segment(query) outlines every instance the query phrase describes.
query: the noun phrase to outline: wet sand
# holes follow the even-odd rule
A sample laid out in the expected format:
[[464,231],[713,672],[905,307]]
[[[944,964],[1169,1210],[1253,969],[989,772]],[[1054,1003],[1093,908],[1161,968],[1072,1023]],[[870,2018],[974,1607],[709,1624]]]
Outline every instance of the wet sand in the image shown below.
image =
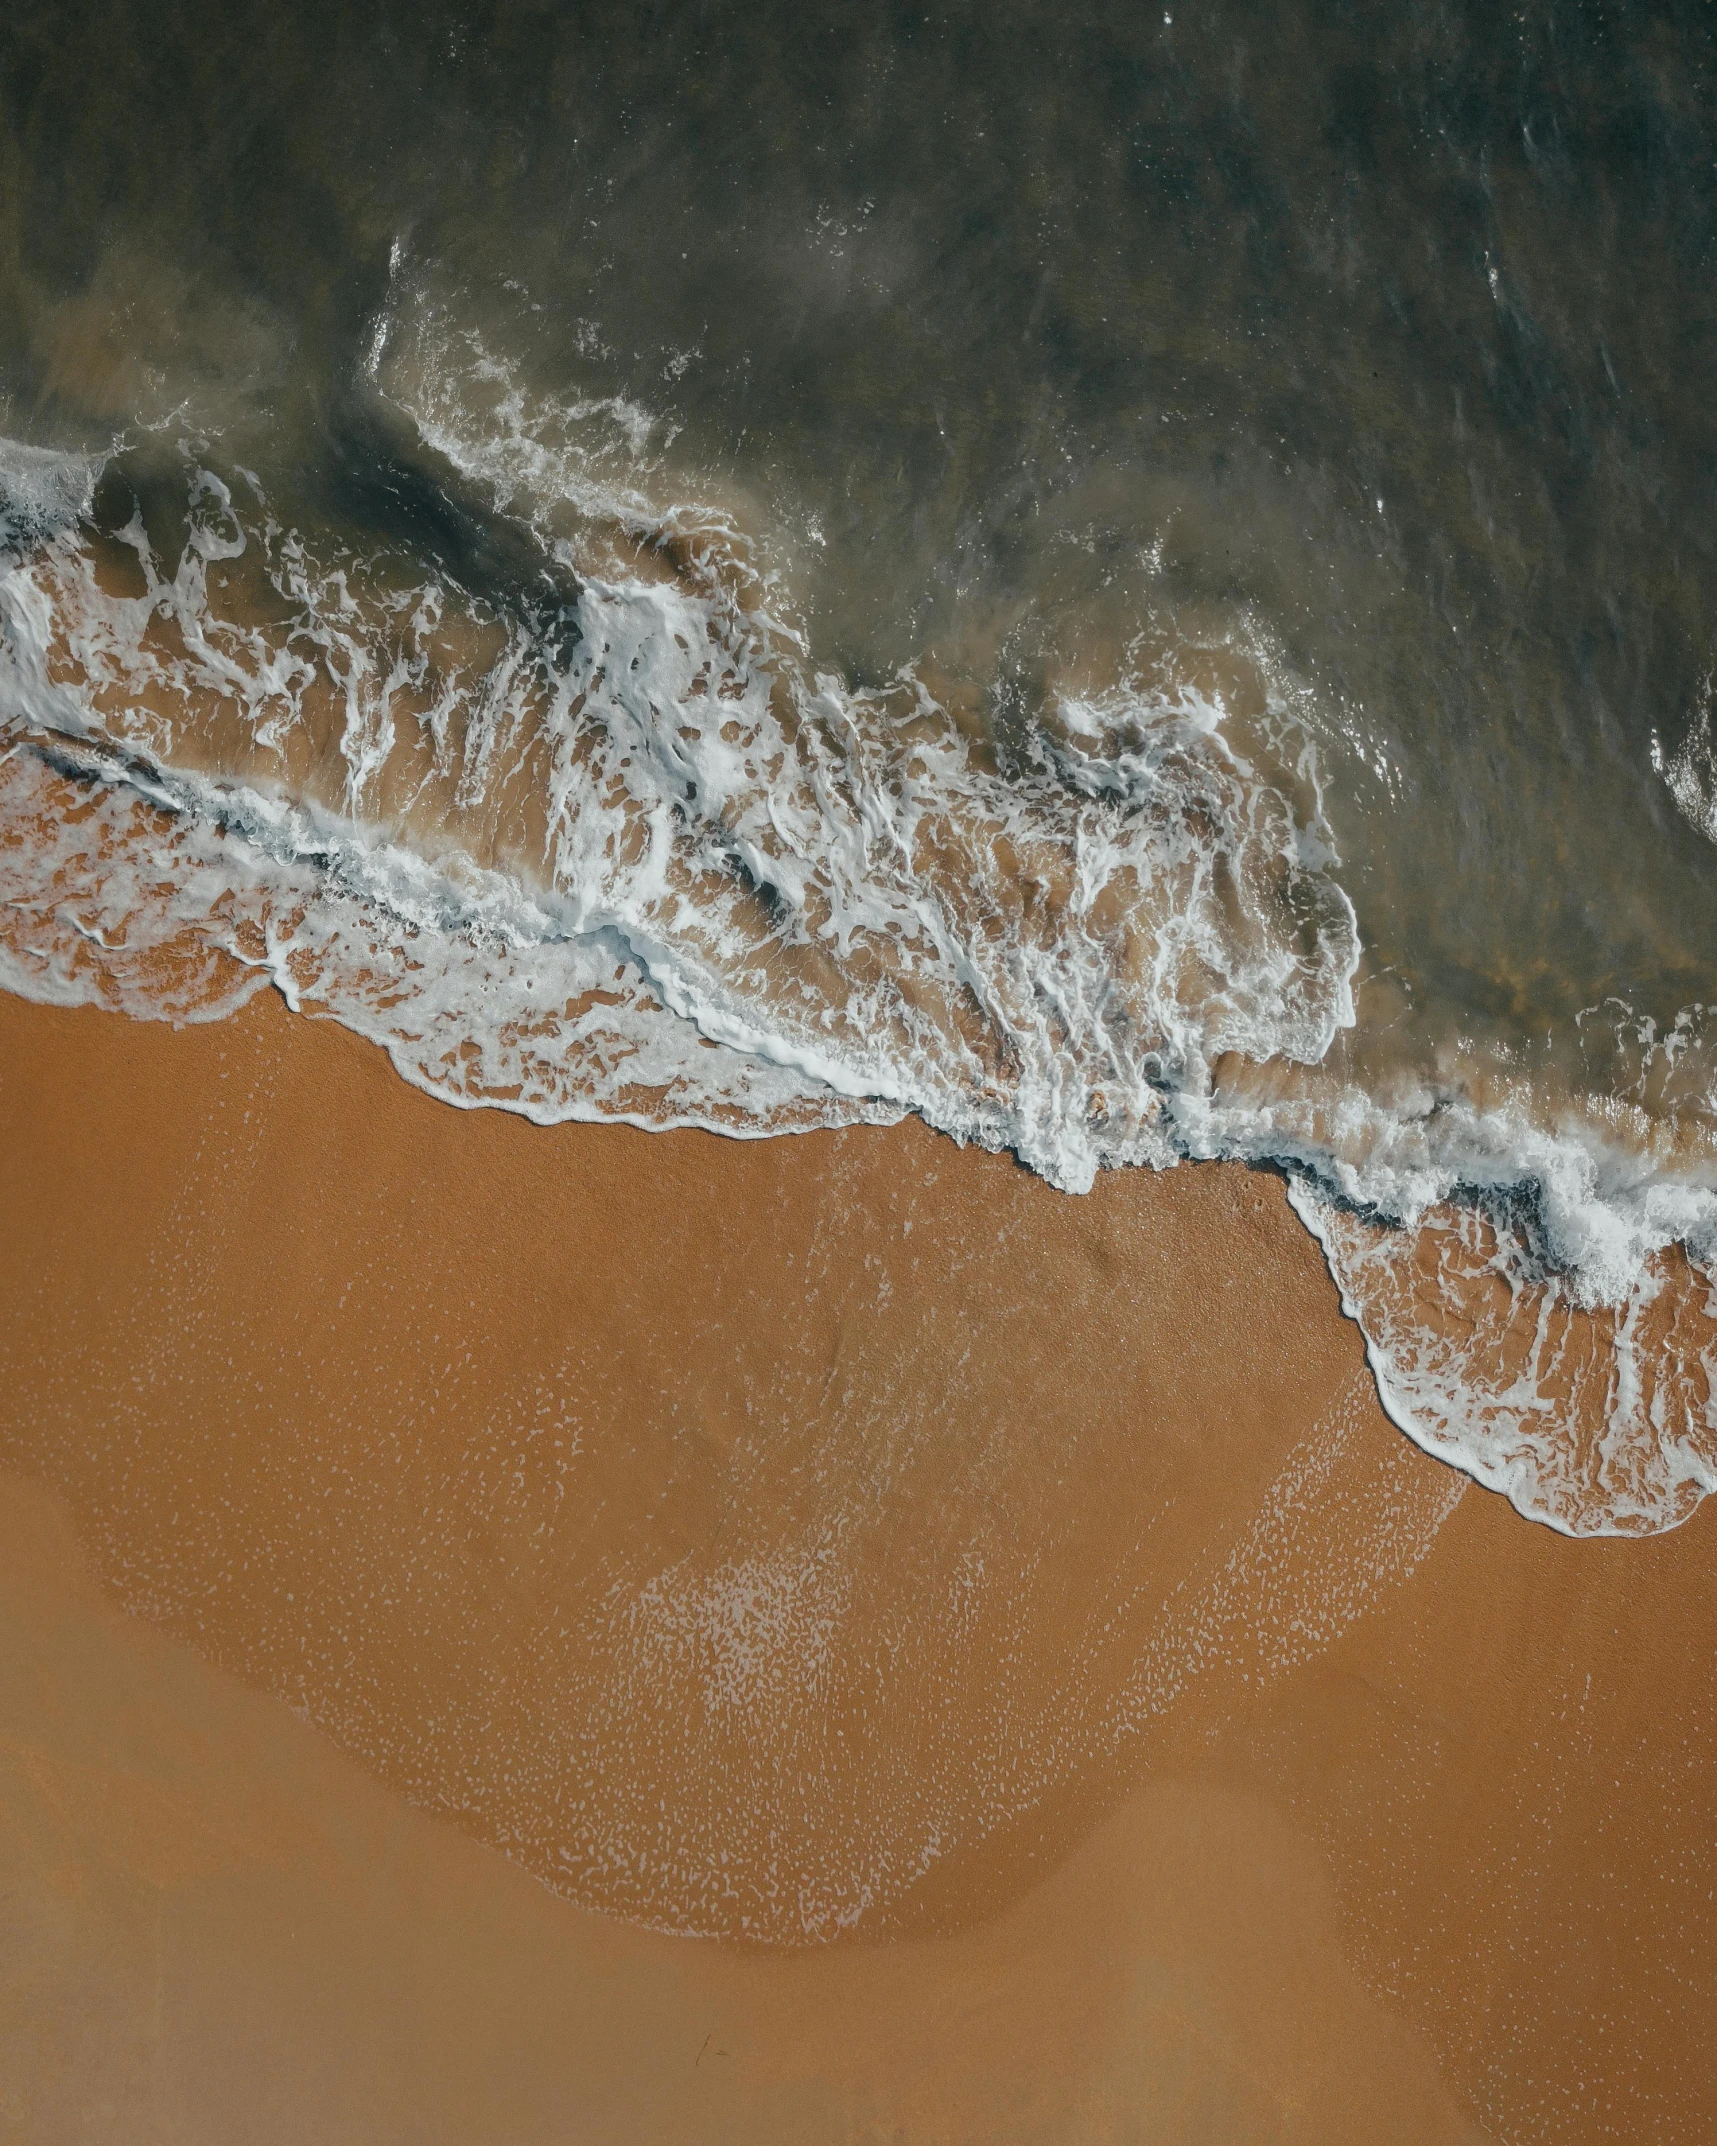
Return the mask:
[[464,1115],[410,1091],[371,1048],[262,1000],[234,1022],[182,1033],[1,999],[0,1750],[7,1967],[0,2004],[0,2124],[19,2139],[1308,2140],[1706,2138],[1717,2121],[1713,1687],[1717,1544],[1706,1516],[1655,1542],[1566,1544],[1416,1452],[1382,1417],[1326,1274],[1273,1177],[1224,1167],[1107,1179],[1084,1201],[911,1127],[749,1143]]

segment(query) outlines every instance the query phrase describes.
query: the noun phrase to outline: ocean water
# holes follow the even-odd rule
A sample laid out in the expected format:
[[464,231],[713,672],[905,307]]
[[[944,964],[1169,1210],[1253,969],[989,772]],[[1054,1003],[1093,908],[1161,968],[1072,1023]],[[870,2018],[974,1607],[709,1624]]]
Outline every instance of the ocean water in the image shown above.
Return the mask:
[[456,1104],[758,1136],[916,1114],[1081,1193],[1099,1170],[1234,1158],[1285,1171],[1404,1431],[1546,1523],[1575,1534],[1663,1529],[1717,1488],[1717,617],[1717,18],[1707,6],[1372,4],[951,7],[113,5],[43,0],[0,29],[0,982],[25,996],[180,1022],[220,1018],[261,988],[376,1040],[406,1078]]

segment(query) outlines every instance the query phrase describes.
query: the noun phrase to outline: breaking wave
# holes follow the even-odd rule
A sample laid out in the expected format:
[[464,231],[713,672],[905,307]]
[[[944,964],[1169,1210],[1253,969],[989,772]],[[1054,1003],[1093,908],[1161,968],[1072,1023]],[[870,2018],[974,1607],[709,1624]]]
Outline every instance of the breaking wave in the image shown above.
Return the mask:
[[1717,1486],[1713,1181],[1670,1122],[1613,1097],[1596,1106],[1422,1084],[1380,1099],[1332,1069],[1332,1044],[1353,1025],[1362,940],[1325,810],[1327,740],[1260,621],[1139,618],[1096,670],[1008,656],[979,722],[924,661],[864,690],[817,666],[785,577],[719,508],[664,505],[649,416],[626,403],[532,401],[477,342],[382,327],[371,360],[404,471],[390,496],[429,496],[434,514],[365,526],[288,510],[214,443],[156,437],[95,459],[0,449],[0,983],[30,998],[184,1022],[223,1017],[264,986],[383,1045],[405,1078],[460,1105],[760,1135],[918,1115],[954,1137],[1005,1150],[1075,1193],[1105,1167],[1227,1157],[1280,1166],[1365,1336],[1386,1407],[1417,1441],[1568,1533],[1661,1529]]

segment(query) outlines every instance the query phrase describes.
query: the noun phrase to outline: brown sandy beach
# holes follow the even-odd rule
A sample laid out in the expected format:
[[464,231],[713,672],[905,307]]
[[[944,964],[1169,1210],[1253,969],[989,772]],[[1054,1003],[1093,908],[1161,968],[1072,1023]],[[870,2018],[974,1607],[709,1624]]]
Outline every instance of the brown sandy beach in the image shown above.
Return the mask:
[[1,999],[0,1728],[0,2135],[25,2140],[532,2141],[1705,2139],[1717,2131],[1717,1907],[1710,1841],[1717,1786],[1717,1522],[1646,1542],[1567,1544],[1419,1454],[1383,1418],[1321,1262],[1273,1178],[1226,1166],[1106,1179],[1083,1201],[915,1127],[750,1143],[526,1123],[427,1101],[352,1037],[260,1001],[236,1022],[184,1033]]

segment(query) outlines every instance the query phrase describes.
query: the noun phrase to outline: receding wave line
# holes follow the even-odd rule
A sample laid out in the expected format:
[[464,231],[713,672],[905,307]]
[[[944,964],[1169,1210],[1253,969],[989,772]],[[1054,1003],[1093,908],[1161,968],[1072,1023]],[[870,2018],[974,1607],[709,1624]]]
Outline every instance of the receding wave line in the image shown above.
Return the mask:
[[459,1104],[752,1135],[919,1115],[955,1137],[1009,1150],[1071,1192],[1106,1167],[1229,1156],[1281,1165],[1366,1337],[1385,1403],[1414,1438],[1569,1533],[1671,1526],[1717,1485],[1710,1260],[1717,1195],[1621,1112],[1550,1108],[1532,1095],[1372,1097],[1324,1068],[1354,1010],[1361,937],[1327,820],[1316,720],[1254,619],[1199,633],[1143,617],[1099,683],[1051,676],[1006,737],[960,720],[923,664],[865,692],[816,667],[786,590],[722,513],[650,505],[646,419],[602,404],[532,405],[485,350],[425,333],[375,342],[379,383],[513,565],[483,582],[428,561],[395,533],[320,527],[276,509],[259,480],[194,443],[95,459],[0,451],[0,720],[0,982],[27,996],[180,1021],[219,1018],[264,985],[383,1044],[405,1077]]

